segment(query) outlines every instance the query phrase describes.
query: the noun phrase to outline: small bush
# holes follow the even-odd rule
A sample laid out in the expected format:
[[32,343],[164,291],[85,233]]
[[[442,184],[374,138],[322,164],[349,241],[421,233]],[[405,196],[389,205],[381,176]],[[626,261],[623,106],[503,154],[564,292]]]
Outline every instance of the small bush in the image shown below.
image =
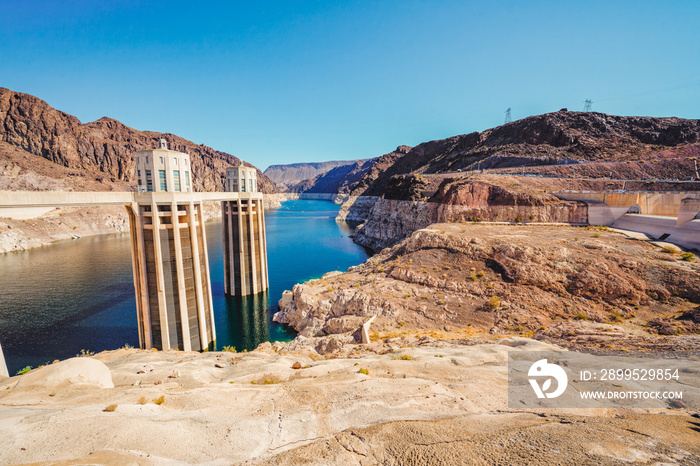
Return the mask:
[[681,258],[682,260],[691,262],[695,260],[696,258],[694,254],[689,252],[685,252],[681,254]]
[[222,351],[226,352],[237,353],[236,347],[234,346],[224,346],[222,350]]
[[493,309],[497,309],[501,304],[500,299],[496,296],[491,296],[493,297],[489,298],[486,304],[489,308]]
[[251,384],[258,385],[266,385],[282,383],[283,381],[278,377],[274,375],[270,374],[266,374],[261,377],[257,379],[251,381]]
[[592,236],[595,238],[599,238],[601,236],[599,232],[594,232]]
[[515,221],[515,223],[521,223],[522,221],[522,220],[520,216],[516,216]]
[[106,412],[114,412],[117,408],[117,404],[111,404],[104,408],[105,413]]
[[17,375],[22,375],[32,370],[32,366],[27,366],[19,370],[16,374]]
[[575,318],[573,319],[578,320],[588,320],[588,316],[586,314],[582,313],[579,313],[573,317]]
[[663,248],[662,246],[661,252],[669,254],[676,254],[677,252],[676,248],[675,248],[671,246],[664,246]]
[[164,403],[165,399],[164,395],[161,395],[161,396],[152,400],[154,404],[158,405],[162,405]]
[[476,274],[477,277],[480,278],[484,276],[486,274],[483,271],[479,270]]
[[610,321],[613,322],[622,322],[624,319],[622,314],[616,311],[613,311],[610,316]]
[[477,281],[478,279],[477,275],[474,273],[473,272],[470,276],[470,279],[473,281]]
[[413,359],[411,355],[409,354],[402,354],[401,356],[392,358],[392,360],[402,360],[409,361]]
[[360,368],[358,372],[359,373],[366,375],[369,375],[369,373],[368,369],[364,368]]
[[75,356],[78,357],[90,357],[94,355],[95,353],[89,350],[81,349],[80,353]]

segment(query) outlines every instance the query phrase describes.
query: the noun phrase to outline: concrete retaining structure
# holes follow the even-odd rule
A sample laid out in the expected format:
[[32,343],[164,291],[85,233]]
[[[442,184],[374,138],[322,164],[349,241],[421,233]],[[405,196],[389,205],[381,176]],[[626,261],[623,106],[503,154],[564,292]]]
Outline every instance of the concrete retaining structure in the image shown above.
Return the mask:
[[554,195],[562,199],[581,201],[588,203],[588,223],[592,225],[604,225],[622,229],[644,233],[655,239],[667,235],[664,240],[689,249],[700,249],[700,192],[634,192],[618,193],[596,192],[553,192]]
[[695,249],[700,251],[700,217],[676,227],[671,234],[666,240],[667,241],[680,245],[689,249]]
[[632,209],[631,213],[669,217],[679,217],[682,201],[687,198],[700,198],[700,193],[696,192],[626,192],[622,193],[608,192],[587,192],[564,191],[560,192],[549,192],[561,199],[585,202],[589,204],[589,223],[597,225],[612,225],[612,223]]

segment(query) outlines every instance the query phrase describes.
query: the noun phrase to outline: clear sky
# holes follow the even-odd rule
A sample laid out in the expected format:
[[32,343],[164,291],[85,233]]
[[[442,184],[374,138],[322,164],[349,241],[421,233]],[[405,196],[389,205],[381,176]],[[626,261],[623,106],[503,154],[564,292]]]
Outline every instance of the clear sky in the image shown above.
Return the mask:
[[82,1],[0,0],[0,86],[35,95],[86,123],[109,115],[136,129],[169,132],[233,154],[263,169],[271,164],[374,157],[403,144],[410,145],[502,125],[506,108],[511,107],[513,119],[560,109],[582,110],[585,98],[593,99],[593,110],[613,114],[700,118],[700,1],[600,1],[582,0],[418,1],[408,0],[324,2],[318,1]]

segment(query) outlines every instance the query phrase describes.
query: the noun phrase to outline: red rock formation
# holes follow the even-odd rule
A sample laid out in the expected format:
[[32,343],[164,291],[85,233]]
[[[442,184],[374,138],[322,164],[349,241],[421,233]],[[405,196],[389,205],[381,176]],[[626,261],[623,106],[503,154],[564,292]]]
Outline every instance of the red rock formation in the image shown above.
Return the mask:
[[[224,152],[218,151],[206,146],[197,144],[172,134],[136,130],[110,118],[102,118],[94,122],[83,124],[75,117],[55,109],[34,96],[0,88],[0,140],[68,168],[103,172],[107,182],[134,181],[134,166],[133,155],[139,149],[156,147],[161,136],[167,140],[171,149],[189,153],[191,160],[194,188],[198,191],[223,190],[226,166],[239,164],[252,165]],[[261,191],[268,193],[277,192],[275,185],[259,171],[258,178]]]

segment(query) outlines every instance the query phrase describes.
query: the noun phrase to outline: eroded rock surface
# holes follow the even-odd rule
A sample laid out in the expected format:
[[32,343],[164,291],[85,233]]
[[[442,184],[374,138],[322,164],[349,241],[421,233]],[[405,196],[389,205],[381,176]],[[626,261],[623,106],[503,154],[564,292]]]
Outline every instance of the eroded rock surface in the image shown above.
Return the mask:
[[[651,347],[655,345],[672,346],[674,342],[657,335],[696,334],[697,307],[700,302],[700,262],[683,260],[680,255],[603,228],[562,226],[479,224],[434,224],[342,274],[336,273],[298,285],[281,302],[274,320],[294,326],[304,338],[320,338],[342,334],[353,335],[358,342],[360,325],[374,315],[378,317],[372,326],[376,336],[428,329],[468,329],[475,333],[540,335],[556,342],[565,340],[572,328],[557,332],[552,329],[565,322],[617,324],[625,336],[613,344],[610,332],[605,339],[580,339],[575,345],[605,348],[609,346]],[[698,349],[699,337],[687,337],[682,340],[685,349]]]

